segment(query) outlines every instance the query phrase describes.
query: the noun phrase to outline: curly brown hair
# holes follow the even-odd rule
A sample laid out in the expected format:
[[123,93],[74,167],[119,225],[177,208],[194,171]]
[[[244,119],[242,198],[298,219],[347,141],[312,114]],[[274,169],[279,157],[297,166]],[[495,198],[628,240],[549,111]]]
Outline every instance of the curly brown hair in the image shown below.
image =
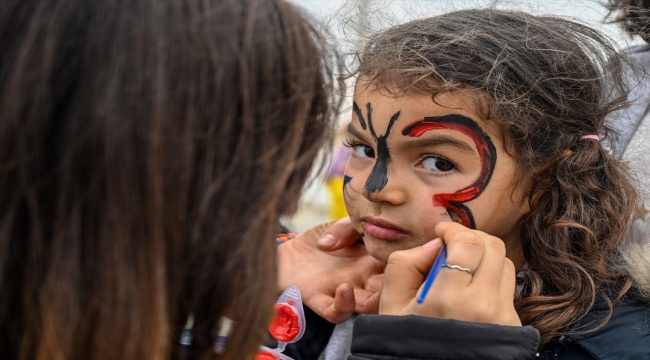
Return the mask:
[[[633,210],[636,196],[625,171],[598,141],[580,141],[581,135],[592,134],[611,136],[612,132],[604,123],[605,116],[625,104],[627,90],[621,75],[621,59],[605,37],[589,27],[560,18],[535,16],[524,13],[487,9],[458,11],[393,27],[372,37],[359,56],[358,76],[376,85],[378,90],[398,97],[410,93],[431,94],[433,102],[439,92],[468,91],[481,94],[482,99],[477,106],[481,117],[498,125],[507,152],[518,162],[517,181],[530,181],[531,213],[523,218],[521,238],[527,263],[523,294],[517,297],[515,306],[523,323],[536,326],[545,342],[556,336],[588,330],[576,325],[599,297],[612,303],[606,284],[623,284],[618,296],[622,296],[632,284],[628,275],[616,267],[617,253]],[[588,324],[591,329],[600,324]]]
[[650,1],[646,0],[609,0],[606,5],[609,12],[606,17],[613,19],[609,22],[620,24],[630,35],[639,35],[642,39],[648,43],[650,43]]

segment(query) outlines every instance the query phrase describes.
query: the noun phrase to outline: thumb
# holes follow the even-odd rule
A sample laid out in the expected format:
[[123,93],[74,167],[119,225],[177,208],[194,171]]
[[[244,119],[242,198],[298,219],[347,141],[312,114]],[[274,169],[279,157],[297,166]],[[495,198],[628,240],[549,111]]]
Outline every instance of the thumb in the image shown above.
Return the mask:
[[396,315],[400,314],[404,308],[416,298],[418,291],[423,284],[425,275],[430,269],[443,244],[440,239],[435,239],[422,246],[406,250],[396,251],[391,254],[388,260],[384,275],[384,284],[380,301],[380,314]]
[[349,217],[347,217],[333,223],[326,228],[317,241],[318,248],[325,251],[332,251],[347,247],[352,245],[360,239],[360,235],[354,228]]

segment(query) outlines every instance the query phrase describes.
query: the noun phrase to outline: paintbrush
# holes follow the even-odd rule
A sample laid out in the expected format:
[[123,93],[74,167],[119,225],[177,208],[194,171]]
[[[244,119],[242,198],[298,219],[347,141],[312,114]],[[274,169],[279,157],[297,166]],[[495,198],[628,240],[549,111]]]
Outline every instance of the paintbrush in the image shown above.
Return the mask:
[[422,304],[434,281],[442,267],[442,265],[446,262],[447,256],[447,246],[443,243],[442,247],[431,269],[426,278],[422,291],[417,299],[417,304]]
[[[426,278],[422,291],[417,299],[417,303],[420,304],[424,303],[425,298],[436,278],[444,263],[446,263],[447,257],[447,247],[445,243],[443,243],[442,247],[431,269]],[[449,215],[452,220],[456,219],[458,220],[454,221],[462,224],[462,222],[455,213],[450,210],[447,210]]]

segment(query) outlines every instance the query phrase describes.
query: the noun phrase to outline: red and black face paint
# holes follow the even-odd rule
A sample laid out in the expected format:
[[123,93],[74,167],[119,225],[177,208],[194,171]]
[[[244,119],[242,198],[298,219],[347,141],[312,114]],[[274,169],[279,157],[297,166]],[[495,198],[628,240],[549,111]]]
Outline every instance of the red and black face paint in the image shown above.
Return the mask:
[[456,114],[452,114],[439,117],[426,117],[407,126],[402,131],[403,136],[418,137],[428,131],[442,129],[459,131],[469,137],[473,140],[479,153],[481,164],[481,170],[479,176],[474,183],[451,194],[437,194],[433,196],[433,200],[434,206],[442,206],[455,214],[463,225],[470,228],[475,229],[475,223],[471,212],[469,208],[463,204],[479,196],[488,183],[492,175],[495,165],[497,156],[495,148],[489,136],[480,128],[478,124],[468,117]]
[[[388,173],[388,166],[390,162],[390,151],[387,145],[387,139],[390,134],[391,128],[400,115],[400,110],[391,116],[386,130],[384,134],[378,136],[375,131],[372,121],[372,107],[369,102],[367,105],[367,125],[373,138],[376,142],[377,147],[376,149],[375,164],[365,184],[365,191],[370,194],[380,191],[384,188],[388,181],[387,175]],[[364,131],[366,122],[361,111],[356,102],[353,102],[353,110],[358,117]]]

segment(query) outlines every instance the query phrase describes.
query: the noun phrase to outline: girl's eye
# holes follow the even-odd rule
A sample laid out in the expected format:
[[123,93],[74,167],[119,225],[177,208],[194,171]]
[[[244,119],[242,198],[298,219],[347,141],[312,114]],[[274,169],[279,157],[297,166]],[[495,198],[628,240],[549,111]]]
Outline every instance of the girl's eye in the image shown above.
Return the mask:
[[455,165],[449,161],[443,158],[431,156],[422,161],[422,166],[427,170],[434,172],[447,172],[453,170],[455,167]]
[[375,156],[374,150],[369,146],[365,145],[354,145],[353,147],[353,151],[356,156],[363,158],[374,158]]

